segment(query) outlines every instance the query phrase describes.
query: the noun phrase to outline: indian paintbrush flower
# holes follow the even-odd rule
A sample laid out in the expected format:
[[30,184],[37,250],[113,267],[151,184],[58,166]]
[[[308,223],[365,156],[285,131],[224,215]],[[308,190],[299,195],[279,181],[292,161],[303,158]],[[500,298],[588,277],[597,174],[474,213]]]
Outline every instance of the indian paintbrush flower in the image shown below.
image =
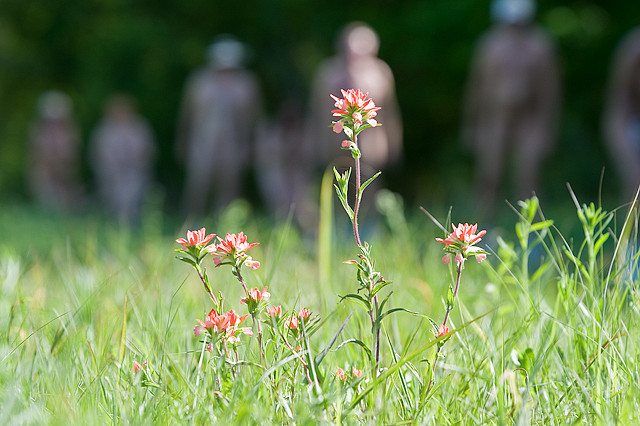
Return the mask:
[[229,264],[236,265],[243,264],[257,270],[261,263],[252,259],[252,257],[247,255],[246,252],[260,243],[247,243],[247,237],[241,232],[238,234],[226,234],[225,239],[218,237],[219,243],[205,248],[213,255],[215,265],[218,266],[225,264]]
[[440,325],[436,334],[436,337],[439,337],[445,335],[449,333],[449,329],[447,325],[443,324],[441,325]]
[[354,367],[352,367],[352,375],[356,378],[360,378],[362,375],[362,370],[360,370]]
[[308,318],[311,312],[310,311],[308,308],[301,308],[298,313],[298,317],[304,321],[306,321]]
[[455,258],[457,264],[463,264],[467,257],[473,255],[479,263],[486,259],[487,253],[476,245],[486,233],[486,230],[481,230],[476,235],[477,224],[472,225],[459,223],[457,227],[452,223],[453,232],[445,238],[436,238],[436,241],[443,243],[446,254],[441,260],[446,264],[450,263],[451,258]]
[[176,242],[183,246],[184,248],[188,248],[194,246],[204,246],[212,240],[215,236],[215,234],[204,235],[206,234],[205,228],[201,228],[200,230],[194,231],[187,230],[187,238],[182,238],[176,239]]
[[195,319],[199,324],[194,327],[194,335],[197,337],[206,331],[214,338],[219,334],[222,338],[231,342],[236,342],[237,340],[236,334],[240,332],[245,334],[251,336],[253,333],[250,327],[238,327],[250,314],[246,314],[241,316],[232,310],[222,315],[217,314],[213,308],[203,321],[199,319]]
[[134,373],[140,372],[140,371],[145,369],[146,367],[146,361],[141,364],[138,361],[134,360],[132,362],[132,368]]
[[334,132],[339,133],[343,130],[344,125],[353,126],[356,130],[366,122],[369,126],[374,127],[378,125],[375,118],[380,107],[376,107],[373,100],[367,98],[368,93],[364,93],[360,90],[348,89],[350,90],[340,90],[343,98],[339,98],[331,94],[331,98],[335,101],[335,109],[331,111],[334,117],[340,117],[340,119],[333,123],[333,128]]
[[241,301],[242,304],[246,304],[250,313],[254,314],[261,302],[270,299],[270,294],[267,290],[267,285],[261,290],[255,288],[248,290],[247,297],[242,298]]
[[267,314],[270,316],[278,318],[282,313],[282,308],[279,304],[278,306],[267,306],[266,309]]

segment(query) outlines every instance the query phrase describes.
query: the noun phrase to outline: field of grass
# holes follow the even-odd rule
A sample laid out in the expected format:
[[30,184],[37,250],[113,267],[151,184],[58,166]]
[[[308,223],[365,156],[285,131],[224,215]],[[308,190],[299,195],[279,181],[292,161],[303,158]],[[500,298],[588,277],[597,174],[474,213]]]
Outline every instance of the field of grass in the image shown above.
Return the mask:
[[[455,267],[441,263],[443,245],[434,240],[444,234],[426,215],[405,219],[401,206],[390,197],[379,223],[363,227],[379,272],[392,283],[380,291],[381,300],[390,294],[381,330],[379,371],[373,369],[371,321],[356,299],[340,299],[357,289],[355,267],[343,263],[359,254],[348,225],[337,219],[334,228],[324,224],[321,245],[286,223],[274,224],[253,215],[242,203],[234,204],[216,219],[197,225],[217,234],[244,232],[251,242],[261,243],[250,254],[262,263],[258,270],[242,270],[249,287],[270,289],[269,305],[281,305],[288,315],[306,306],[313,319],[299,337],[285,335],[301,348],[287,348],[262,315],[264,360],[255,336],[241,336],[236,358],[209,353],[193,327],[214,307],[192,267],[176,259],[176,238],[184,237],[186,228],[157,213],[147,215],[140,230],[129,231],[95,218],[58,218],[21,206],[7,206],[0,214],[0,407],[3,424],[468,424],[640,424],[640,358],[637,263],[637,215],[627,219],[628,207],[603,206],[603,210],[568,199],[572,217],[550,218],[532,202],[515,208],[513,226],[490,229],[480,245],[491,254],[483,263],[468,260],[449,321],[450,334],[436,342],[433,323],[442,324],[449,285],[455,280]],[[224,294],[226,308],[246,313],[246,307],[238,302],[245,293],[229,268],[205,261],[213,292]],[[142,371],[134,372],[133,361],[145,363]],[[340,367],[348,373],[344,381],[335,374]],[[568,222],[574,223],[571,232],[559,226]],[[455,223],[468,221],[454,212]],[[353,368],[363,370],[360,378],[353,376]],[[438,344],[442,346],[433,370]]]

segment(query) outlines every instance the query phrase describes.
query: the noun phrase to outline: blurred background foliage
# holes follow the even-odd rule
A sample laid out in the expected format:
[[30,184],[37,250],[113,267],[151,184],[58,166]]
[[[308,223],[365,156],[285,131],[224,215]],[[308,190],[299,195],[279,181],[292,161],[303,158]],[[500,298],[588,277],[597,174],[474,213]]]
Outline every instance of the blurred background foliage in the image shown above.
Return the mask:
[[[369,23],[381,37],[380,57],[389,63],[394,72],[405,128],[405,165],[399,170],[389,171],[387,183],[413,202],[455,203],[465,199],[472,184],[472,156],[461,148],[460,135],[462,96],[475,41],[491,24],[488,0],[373,0],[368,2],[344,1],[278,0],[227,2],[216,0],[0,0],[0,197],[24,197],[25,141],[37,98],[44,90],[59,89],[71,94],[86,146],[88,136],[101,114],[103,102],[114,91],[126,91],[137,98],[141,112],[153,126],[160,149],[158,177],[170,200],[178,195],[182,175],[173,158],[174,137],[180,98],[188,73],[205,63],[204,50],[217,34],[233,33],[252,48],[250,67],[259,75],[264,91],[266,112],[273,115],[284,97],[297,97],[306,104],[311,80],[320,61],[333,54],[336,36],[344,24],[355,19]],[[538,1],[537,21],[556,39],[561,59],[564,97],[558,147],[546,165],[543,196],[567,198],[564,182],[569,181],[582,197],[594,200],[598,195],[600,172],[605,166],[604,194],[619,197],[618,180],[601,135],[601,115],[612,55],[621,37],[640,22],[640,2],[560,1]],[[85,178],[92,177],[85,165]]]

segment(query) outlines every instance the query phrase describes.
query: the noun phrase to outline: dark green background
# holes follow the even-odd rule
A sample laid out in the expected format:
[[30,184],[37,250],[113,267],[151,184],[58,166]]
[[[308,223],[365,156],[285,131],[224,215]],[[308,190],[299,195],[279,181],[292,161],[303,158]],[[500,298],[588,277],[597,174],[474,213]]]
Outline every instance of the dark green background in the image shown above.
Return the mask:
[[[401,170],[389,171],[386,183],[415,203],[454,203],[466,199],[471,183],[472,158],[461,149],[459,138],[462,94],[475,41],[490,24],[488,1],[465,0],[393,1],[325,1],[295,0],[239,1],[169,0],[0,0],[0,198],[24,194],[23,172],[26,132],[39,93],[54,88],[71,94],[85,139],[100,116],[103,100],[114,91],[126,91],[137,97],[141,110],[154,127],[160,147],[159,178],[170,200],[178,195],[182,174],[172,158],[177,110],[184,82],[190,71],[204,63],[204,49],[218,33],[233,33],[252,47],[253,55],[249,66],[258,73],[264,89],[267,112],[273,114],[283,97],[296,96],[306,102],[310,81],[319,62],[332,54],[336,34],[347,21],[362,20],[375,27],[381,38],[380,55],[393,69],[404,120],[406,162]],[[640,2],[553,1],[539,1],[537,19],[557,39],[561,60],[564,98],[558,148],[545,167],[543,195],[550,200],[567,197],[565,183],[570,182],[581,198],[597,198],[601,170],[605,165],[604,195],[618,198],[618,179],[601,138],[600,119],[612,54],[621,37],[640,22]]]

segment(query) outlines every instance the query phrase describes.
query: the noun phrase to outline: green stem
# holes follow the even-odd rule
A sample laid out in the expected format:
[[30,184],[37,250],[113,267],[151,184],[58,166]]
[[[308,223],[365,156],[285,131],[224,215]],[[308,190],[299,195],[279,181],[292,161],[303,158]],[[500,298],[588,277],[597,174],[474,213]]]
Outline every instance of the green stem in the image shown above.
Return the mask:
[[[354,158],[355,164],[356,184],[356,188],[355,201],[353,215],[353,222],[354,234],[357,244],[360,248],[362,246],[359,234],[358,223],[358,215],[360,206],[361,194],[361,177],[360,156]],[[353,129],[354,134],[353,141],[357,148],[357,137],[355,134],[355,125]]]
[[[438,356],[443,345],[439,344],[436,349],[436,354],[433,362],[432,373],[428,387],[425,396],[429,392],[434,382],[435,369],[437,364]],[[453,300],[455,304],[455,302],[461,280],[461,275],[464,262],[467,259],[463,259],[463,261],[458,263],[457,276],[456,280],[456,284],[453,295]],[[447,306],[443,322],[443,326],[446,327],[450,312],[453,306],[452,304],[451,306]]]
[[[264,367],[264,358],[265,360],[264,351],[262,345],[262,332],[259,320],[255,317],[255,312],[251,312],[252,320],[254,325],[257,329],[257,337],[259,346],[260,354],[260,362]],[[245,292],[247,299],[247,305],[248,303],[249,295],[247,287],[243,278],[240,271],[240,266],[235,265],[235,274],[237,278],[241,284]]]
[[205,290],[210,296],[211,297],[215,307],[218,311],[220,308],[219,302],[213,293],[208,284],[207,279],[205,276],[205,274],[200,266],[201,265],[197,265],[196,270],[200,279],[202,282],[204,286]]

